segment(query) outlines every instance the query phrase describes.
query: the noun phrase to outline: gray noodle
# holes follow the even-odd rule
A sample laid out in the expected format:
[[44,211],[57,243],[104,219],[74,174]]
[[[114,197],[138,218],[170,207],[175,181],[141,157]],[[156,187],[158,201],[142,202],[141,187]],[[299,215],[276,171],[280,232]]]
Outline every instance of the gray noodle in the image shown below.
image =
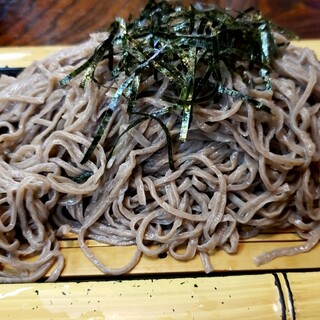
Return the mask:
[[[312,51],[291,46],[284,50],[284,54],[273,63],[272,90],[266,91],[262,80],[258,75],[248,71],[248,77],[256,89],[251,88],[237,75],[223,74],[225,85],[260,100],[271,109],[271,113],[259,110],[246,102],[224,96],[219,103],[206,106],[194,106],[192,122],[186,143],[178,142],[181,118],[177,110],[162,117],[174,140],[174,159],[176,171],[169,170],[165,134],[156,121],[146,120],[123,136],[109,161],[105,148],[128,126],[127,101],[122,99],[90,161],[84,164],[80,163],[93,137],[115,91],[125,77],[111,82],[106,63],[99,65],[96,76],[105,86],[89,82],[84,89],[79,87],[81,76],[60,87],[59,81],[87,59],[107,34],[96,33],[86,42],[73,48],[61,51],[29,66],[17,79],[3,75],[0,81],[0,282],[30,282],[42,278],[52,269],[47,281],[56,281],[64,268],[64,261],[57,239],[67,233],[76,233],[82,251],[103,273],[116,275],[128,272],[138,263],[142,254],[155,257],[162,253],[168,253],[178,260],[190,260],[199,252],[206,273],[213,270],[210,257],[216,248],[231,253],[237,253],[240,239],[277,229],[293,228],[304,241],[299,246],[266,252],[255,258],[256,264],[260,265],[280,256],[291,255],[311,250],[320,240],[320,65]],[[120,268],[109,268],[95,256],[84,241],[88,238],[113,246],[136,245],[136,252],[128,264]],[[136,110],[140,112],[150,112],[170,106],[161,97],[169,82],[164,78],[158,86],[151,75],[142,82],[140,90],[147,90],[153,94],[137,99]],[[72,179],[85,171],[92,171],[93,175],[84,183],[76,183]]]

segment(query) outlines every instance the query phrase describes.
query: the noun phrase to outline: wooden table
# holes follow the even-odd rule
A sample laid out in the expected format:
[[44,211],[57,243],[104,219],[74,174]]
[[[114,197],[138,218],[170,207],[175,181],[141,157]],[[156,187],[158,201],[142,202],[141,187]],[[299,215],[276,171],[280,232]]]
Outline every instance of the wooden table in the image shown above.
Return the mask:
[[[106,28],[112,22],[117,15],[126,18],[131,14],[135,17],[148,1],[146,0],[118,0],[114,1],[104,0],[0,0],[0,46],[41,45],[64,44],[74,44],[87,39],[89,33]],[[203,3],[214,3],[242,10],[252,6],[260,10],[267,17],[279,24],[293,31],[302,38],[320,38],[320,0],[304,0],[300,1],[290,0],[283,0],[279,1],[269,0],[202,0]],[[184,0],[185,3],[191,2]]]

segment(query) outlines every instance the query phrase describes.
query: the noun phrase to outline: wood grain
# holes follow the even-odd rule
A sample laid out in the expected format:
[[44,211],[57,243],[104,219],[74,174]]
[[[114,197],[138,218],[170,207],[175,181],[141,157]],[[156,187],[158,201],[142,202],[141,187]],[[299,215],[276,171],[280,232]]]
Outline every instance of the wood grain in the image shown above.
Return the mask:
[[[89,33],[104,29],[118,16],[126,19],[130,14],[137,16],[148,0],[119,0],[115,1],[85,0],[0,0],[0,46],[19,46],[50,45],[54,44],[65,45],[78,43],[88,38]],[[202,0],[201,3],[215,3],[222,6],[226,6],[241,10],[251,7],[257,8],[267,17],[293,31],[303,38],[320,38],[320,0],[312,0],[297,1],[289,0],[280,1],[264,0],[222,0],[218,1]],[[186,0],[185,4],[191,3]]]
[[306,0],[302,1],[288,0],[277,1],[267,0],[260,0],[259,3],[259,7],[261,11],[267,17],[268,17],[278,24],[288,29],[293,31],[302,38],[320,38],[320,0]]
[[[169,257],[162,259],[154,259],[143,257],[142,261],[127,279],[105,278],[98,282],[96,276],[101,277],[101,273],[86,259],[80,250],[76,241],[71,238],[60,242],[62,251],[66,259],[66,265],[60,282],[52,283],[1,284],[0,301],[1,319],[113,319],[126,320],[193,319],[197,320],[226,319],[304,319],[318,320],[320,313],[319,258],[320,252],[318,248],[306,254],[294,257],[284,257],[260,268],[255,267],[251,258],[262,251],[281,246],[288,246],[301,243],[293,233],[263,235],[242,243],[238,255],[233,256],[220,251],[211,256],[216,271],[224,272],[224,276],[219,276],[215,273],[205,277],[198,257],[189,263],[176,261]],[[50,47],[0,48],[0,62],[10,62],[11,66],[26,66],[35,59],[39,59],[62,47]],[[134,249],[133,247],[116,248],[106,247],[88,239],[88,246],[107,263],[120,264],[128,260]],[[320,56],[320,41],[302,41],[299,45],[313,48]],[[299,268],[303,268],[306,272],[294,272]],[[287,273],[278,271],[283,269],[292,270]],[[248,271],[256,270],[254,274]]]

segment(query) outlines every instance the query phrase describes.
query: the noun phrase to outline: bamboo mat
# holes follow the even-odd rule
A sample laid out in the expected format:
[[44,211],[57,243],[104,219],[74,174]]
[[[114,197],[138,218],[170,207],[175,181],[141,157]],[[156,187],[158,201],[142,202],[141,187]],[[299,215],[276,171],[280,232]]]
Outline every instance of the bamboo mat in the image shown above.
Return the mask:
[[[264,234],[240,243],[239,252],[235,255],[228,255],[222,250],[212,253],[211,260],[216,272],[225,272],[224,276],[205,276],[199,257],[189,262],[178,261],[168,256],[163,259],[143,257],[137,266],[130,273],[131,279],[116,280],[112,278],[106,278],[102,281],[94,281],[95,277],[103,275],[85,257],[79,248],[77,241],[71,237],[60,242],[61,249],[65,258],[66,264],[62,274],[61,282],[50,284],[45,283],[0,285],[0,305],[1,319],[177,319],[320,319],[320,251],[319,247],[307,253],[296,256],[279,258],[263,266],[257,267],[252,259],[262,252],[276,248],[303,244],[301,240],[293,233]],[[66,46],[49,46],[45,47],[12,47],[0,48],[0,67],[26,67],[32,62],[64,48]],[[103,262],[112,267],[120,266],[126,263],[134,253],[135,247],[109,247],[88,239],[87,245]],[[301,41],[295,44],[313,49],[320,58],[320,40]],[[81,278],[87,281],[74,282]]]

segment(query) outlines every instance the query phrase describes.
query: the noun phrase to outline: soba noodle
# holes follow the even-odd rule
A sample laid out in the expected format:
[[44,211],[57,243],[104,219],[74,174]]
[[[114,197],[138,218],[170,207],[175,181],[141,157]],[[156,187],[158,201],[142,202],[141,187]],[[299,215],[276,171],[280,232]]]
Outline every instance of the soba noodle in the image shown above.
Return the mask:
[[[240,238],[255,236],[262,231],[293,227],[305,241],[301,246],[272,251],[256,258],[256,264],[263,264],[281,255],[291,255],[310,250],[320,241],[320,65],[312,51],[292,46],[285,48],[282,56],[274,62],[271,76],[272,90],[264,91],[249,89],[240,77],[223,74],[229,87],[259,99],[272,110],[269,114],[254,108],[247,102],[229,97],[212,107],[195,106],[187,141],[182,143],[176,141],[179,134],[179,116],[173,112],[162,117],[174,140],[174,153],[175,171],[169,170],[165,134],[157,122],[149,119],[132,129],[121,138],[108,162],[104,147],[128,126],[127,101],[122,98],[120,107],[115,110],[104,135],[88,163],[80,163],[97,129],[98,123],[115,91],[124,79],[101,86],[89,82],[84,89],[79,87],[80,79],[75,78],[66,86],[60,86],[59,81],[87,59],[106,37],[105,33],[95,33],[87,42],[35,62],[16,78],[2,76],[0,80],[0,151],[0,263],[5,267],[0,270],[0,282],[36,281],[56,266],[47,281],[56,281],[65,265],[59,248],[58,237],[69,232],[77,234],[82,251],[102,272],[113,275],[127,273],[137,264],[142,254],[154,257],[167,252],[177,260],[190,260],[199,252],[207,272],[214,270],[208,257],[213,250],[219,248],[229,253],[236,253]],[[85,244],[86,237],[115,246],[136,245],[136,252],[127,266],[117,269],[106,267]],[[138,111],[152,111],[170,104],[160,98],[168,83],[165,79],[157,88],[151,76],[140,86],[154,89],[154,95],[138,98],[136,106]],[[84,183],[78,183],[70,179],[86,171],[94,172]],[[102,63],[97,70],[97,77],[106,77],[108,67]],[[261,77],[251,73],[252,80],[259,84]]]

